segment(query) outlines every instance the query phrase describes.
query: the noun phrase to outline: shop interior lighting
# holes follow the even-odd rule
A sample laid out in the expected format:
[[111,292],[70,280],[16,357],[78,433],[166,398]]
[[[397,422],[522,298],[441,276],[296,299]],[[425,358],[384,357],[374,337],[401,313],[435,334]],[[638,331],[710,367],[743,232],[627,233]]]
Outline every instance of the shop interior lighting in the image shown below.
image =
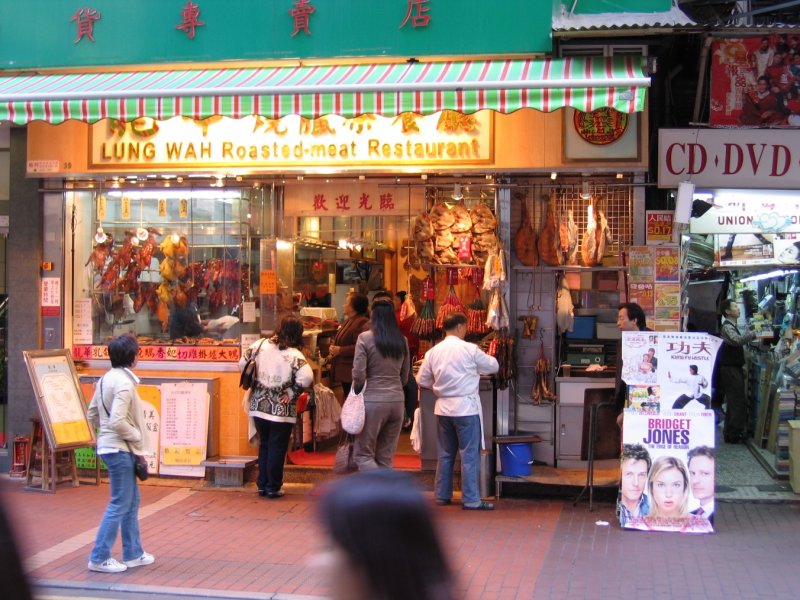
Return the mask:
[[623,179],[624,177],[623,173],[622,172],[618,172],[616,175],[616,179]]
[[422,181],[426,181],[428,179],[428,175],[423,173],[423,174],[420,175],[420,177]]
[[303,181],[304,178],[303,175],[297,175],[297,180],[299,181]]
[[452,195],[451,196],[452,200],[458,201],[462,200],[464,197],[461,191],[461,184],[457,182],[454,186],[454,190]]
[[584,200],[590,200],[592,196],[590,191],[589,182],[585,180],[582,184],[582,190],[580,194],[580,198]]
[[364,181],[366,180],[366,176],[364,175],[359,175],[358,178],[359,181]]
[[176,179],[176,180],[179,184],[183,183],[184,179],[182,176],[178,176]]
[[762,273],[740,279],[740,282],[743,283],[757,281],[790,275],[797,273],[798,271],[796,268],[791,270],[777,270],[765,273]]
[[551,180],[556,180],[558,176],[557,172],[553,171],[555,172],[551,172],[550,177]]

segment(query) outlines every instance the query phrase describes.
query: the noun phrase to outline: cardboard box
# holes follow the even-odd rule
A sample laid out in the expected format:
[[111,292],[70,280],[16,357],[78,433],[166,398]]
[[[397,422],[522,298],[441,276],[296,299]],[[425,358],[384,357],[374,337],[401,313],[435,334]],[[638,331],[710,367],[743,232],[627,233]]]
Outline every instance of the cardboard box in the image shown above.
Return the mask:
[[594,288],[598,290],[607,291],[616,291],[619,287],[619,277],[617,272],[594,272]]

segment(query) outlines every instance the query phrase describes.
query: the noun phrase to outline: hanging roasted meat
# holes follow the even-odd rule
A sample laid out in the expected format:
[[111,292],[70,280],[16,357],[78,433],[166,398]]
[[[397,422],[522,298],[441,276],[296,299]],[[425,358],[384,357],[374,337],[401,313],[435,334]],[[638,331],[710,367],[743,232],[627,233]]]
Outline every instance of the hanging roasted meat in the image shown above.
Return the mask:
[[584,265],[590,267],[600,264],[605,245],[605,236],[600,222],[599,213],[596,209],[593,201],[587,208],[587,229],[584,235],[581,246],[581,257]]
[[561,264],[561,248],[559,240],[559,227],[556,212],[556,201],[555,194],[552,192],[548,200],[545,222],[539,235],[538,246],[538,252],[540,260],[549,266],[557,266]]
[[577,256],[578,252],[579,231],[573,217],[573,213],[572,209],[567,210],[566,226],[567,238],[568,240],[566,253],[566,264],[571,265],[578,265],[578,260]]
[[522,221],[516,233],[514,240],[514,247],[518,259],[523,265],[532,267],[538,265],[539,261],[536,245],[536,234],[526,205],[524,196],[520,194],[515,198],[521,200],[523,215]]

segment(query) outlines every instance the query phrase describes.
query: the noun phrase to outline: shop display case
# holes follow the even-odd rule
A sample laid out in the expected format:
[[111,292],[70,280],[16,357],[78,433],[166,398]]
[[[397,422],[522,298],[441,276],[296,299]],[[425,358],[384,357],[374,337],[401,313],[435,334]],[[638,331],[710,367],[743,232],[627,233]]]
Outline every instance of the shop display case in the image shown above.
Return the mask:
[[163,189],[121,192],[112,189],[106,192],[76,192],[74,225],[75,273],[73,294],[77,311],[73,325],[73,340],[77,358],[97,358],[108,340],[122,333],[132,333],[138,338],[144,359],[238,360],[241,335],[251,329],[257,333],[256,323],[242,323],[242,302],[254,300],[252,286],[257,268],[249,251],[251,232],[251,204],[258,190]]

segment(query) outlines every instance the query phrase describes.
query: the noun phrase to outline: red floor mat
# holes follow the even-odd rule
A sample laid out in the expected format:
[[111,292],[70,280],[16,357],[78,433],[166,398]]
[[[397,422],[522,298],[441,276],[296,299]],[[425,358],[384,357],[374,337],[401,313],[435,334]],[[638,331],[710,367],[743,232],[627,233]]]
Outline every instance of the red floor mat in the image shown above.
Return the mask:
[[[290,464],[308,466],[328,467],[332,468],[334,462],[335,450],[314,452],[307,452],[303,450],[289,452],[288,459]],[[419,470],[421,467],[420,455],[396,454],[393,460],[393,464],[394,468],[403,469],[414,469]]]

